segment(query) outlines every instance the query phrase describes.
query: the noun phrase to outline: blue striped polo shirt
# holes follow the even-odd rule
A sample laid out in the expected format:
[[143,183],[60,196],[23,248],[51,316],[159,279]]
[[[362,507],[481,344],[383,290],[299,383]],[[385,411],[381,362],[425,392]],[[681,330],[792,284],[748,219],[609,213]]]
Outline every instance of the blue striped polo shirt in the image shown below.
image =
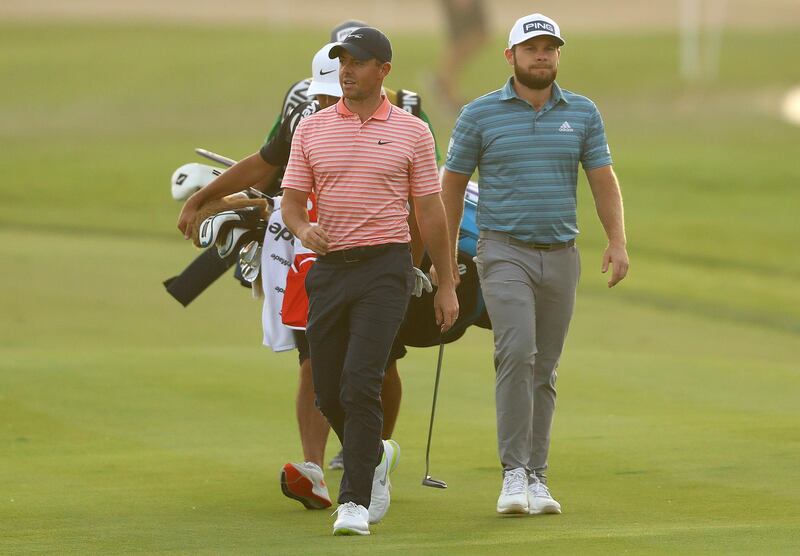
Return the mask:
[[479,168],[479,197],[477,222],[479,229],[506,232],[518,239],[529,242],[558,243],[573,239],[578,235],[576,194],[579,163],[587,170],[612,164],[602,119],[596,105],[586,97],[562,89],[553,82],[551,99],[538,112],[526,101],[517,96],[512,86],[513,76],[503,88],[478,98],[464,107],[458,117],[452,136],[445,167],[453,172],[469,175]]

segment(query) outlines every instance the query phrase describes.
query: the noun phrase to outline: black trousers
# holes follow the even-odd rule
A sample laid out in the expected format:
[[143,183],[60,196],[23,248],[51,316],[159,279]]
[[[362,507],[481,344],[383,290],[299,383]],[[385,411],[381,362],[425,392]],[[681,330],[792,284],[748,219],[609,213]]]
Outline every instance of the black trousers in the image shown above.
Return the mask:
[[393,342],[405,315],[414,280],[410,251],[407,244],[392,244],[381,250],[379,254],[356,262],[346,262],[330,257],[319,257],[305,278],[309,300],[309,316],[307,330],[314,386],[318,407],[328,420],[343,446],[344,471],[338,499],[339,503],[353,502],[369,508],[374,471],[381,458],[383,449],[381,439],[383,420],[381,390],[384,372]]

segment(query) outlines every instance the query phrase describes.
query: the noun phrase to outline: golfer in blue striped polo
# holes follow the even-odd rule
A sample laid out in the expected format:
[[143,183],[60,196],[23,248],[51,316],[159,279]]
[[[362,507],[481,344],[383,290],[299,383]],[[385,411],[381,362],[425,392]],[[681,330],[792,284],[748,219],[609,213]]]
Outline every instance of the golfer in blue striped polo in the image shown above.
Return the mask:
[[498,451],[505,476],[496,509],[501,514],[532,513],[561,513],[561,507],[548,490],[545,477],[556,396],[556,371],[573,310],[580,269],[579,253],[574,241],[577,235],[576,194],[579,163],[586,173],[598,214],[609,241],[602,260],[602,272],[613,269],[608,285],[612,287],[626,276],[628,265],[621,194],[612,163],[601,116],[592,100],[560,88],[555,82],[563,41],[556,21],[537,13],[519,19],[512,27],[505,56],[515,73],[502,88],[481,97],[463,107],[454,128],[443,177],[443,193],[454,254],[467,182],[477,167],[479,174],[478,224],[480,232],[476,258],[483,293],[494,330]]

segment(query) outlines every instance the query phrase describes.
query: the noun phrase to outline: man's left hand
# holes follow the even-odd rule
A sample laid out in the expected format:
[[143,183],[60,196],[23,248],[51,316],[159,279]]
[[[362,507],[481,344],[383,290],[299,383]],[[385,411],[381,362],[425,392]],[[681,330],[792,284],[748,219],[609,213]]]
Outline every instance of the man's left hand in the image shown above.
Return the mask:
[[602,273],[607,273],[610,264],[613,268],[611,278],[608,282],[608,287],[611,288],[625,278],[629,269],[629,261],[627,252],[624,245],[614,244],[609,244],[603,254],[602,269]]
[[455,287],[440,287],[437,292],[434,298],[434,305],[436,320],[437,324],[441,327],[441,332],[443,333],[450,329],[457,320],[459,313],[459,306],[457,297],[455,291]]

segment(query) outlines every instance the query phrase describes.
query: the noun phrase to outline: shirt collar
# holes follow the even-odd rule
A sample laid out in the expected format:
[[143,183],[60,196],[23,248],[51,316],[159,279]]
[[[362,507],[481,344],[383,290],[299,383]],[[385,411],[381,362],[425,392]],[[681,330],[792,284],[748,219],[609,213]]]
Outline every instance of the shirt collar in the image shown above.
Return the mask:
[[555,81],[553,82],[552,93],[551,97],[555,104],[562,102],[568,105],[568,101],[563,94],[562,90]]
[[505,84],[501,91],[500,98],[502,100],[510,100],[518,97],[513,87],[513,77],[510,77]]
[[[382,94],[382,102],[370,118],[385,121],[389,119],[392,111],[392,105],[386,96]],[[340,115],[347,117],[356,116],[353,112],[348,109],[344,101],[344,96],[336,104],[336,112]]]
[[336,112],[340,115],[348,117],[356,115],[348,109],[344,101],[344,97],[341,97],[335,106]]
[[[501,91],[500,96],[500,100],[506,100],[517,99],[519,98],[513,87],[513,75],[507,81]],[[567,104],[568,102],[563,94],[562,90],[556,82],[553,82],[551,94],[551,98],[549,104],[554,105],[560,102]]]

